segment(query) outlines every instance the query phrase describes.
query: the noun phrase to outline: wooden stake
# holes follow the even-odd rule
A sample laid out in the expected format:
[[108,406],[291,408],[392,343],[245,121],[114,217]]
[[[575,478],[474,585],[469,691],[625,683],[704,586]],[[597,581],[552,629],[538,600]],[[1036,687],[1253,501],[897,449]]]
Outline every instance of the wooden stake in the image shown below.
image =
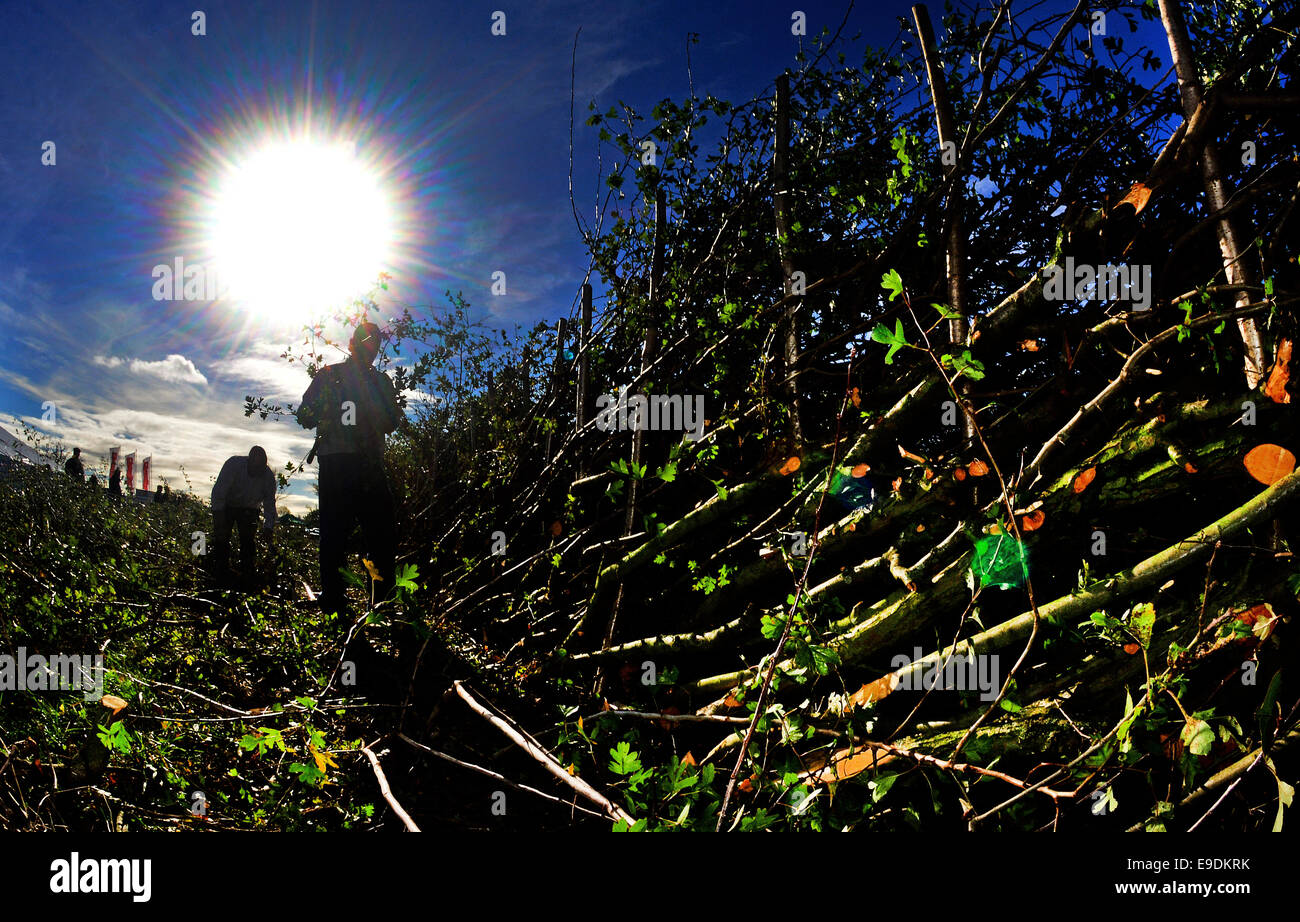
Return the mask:
[[[945,167],[945,177],[950,183],[945,207],[947,288],[949,305],[958,315],[949,321],[949,339],[954,346],[965,344],[969,329],[965,271],[965,233],[962,215],[962,189],[957,158],[957,141],[952,104],[944,76],[939,67],[938,53],[930,18],[926,6],[918,3],[911,8],[930,87],[939,141],[941,160]],[[973,420],[963,411],[964,437],[969,440],[975,436]],[[958,386],[959,393],[966,393],[969,382],[962,380]],[[952,163],[943,162],[950,156]]]
[[797,313],[801,303],[790,298],[794,293],[793,273],[794,269],[789,242],[790,231],[788,185],[789,126],[789,79],[786,73],[776,78],[776,139],[773,166],[773,195],[778,248],[783,276],[784,294],[788,302],[784,310],[779,337],[783,354],[783,395],[789,407],[790,417],[789,431],[795,454],[804,444],[796,376],[793,370],[799,354],[798,342]]
[[[553,404],[557,403],[562,384],[561,378],[564,356],[564,349],[566,340],[567,318],[560,317],[557,327],[557,338],[556,351],[552,374],[551,391]],[[545,463],[549,463],[553,457],[552,449],[553,445],[554,431],[547,433],[545,445]]]
[[[581,321],[580,338],[578,342],[578,364],[575,427],[575,432],[580,432],[588,421],[591,328],[592,324],[592,286],[588,283],[583,283],[581,291],[582,317]],[[585,457],[580,462],[580,472],[585,473]]]
[[[1179,86],[1185,116],[1190,122],[1201,104],[1203,91],[1189,37],[1178,0],[1157,0],[1164,25]],[[1255,285],[1253,267],[1245,260],[1232,216],[1225,214],[1218,221],[1218,238],[1225,274],[1230,285]],[[1237,321],[1245,352],[1245,371],[1248,387],[1253,390],[1262,382],[1268,363],[1263,342],[1255,317],[1245,317]],[[1209,212],[1221,212],[1226,206],[1230,195],[1221,166],[1217,146],[1211,141],[1206,141],[1200,159]],[[1250,295],[1243,290],[1236,295],[1236,306],[1239,310],[1250,304]]]

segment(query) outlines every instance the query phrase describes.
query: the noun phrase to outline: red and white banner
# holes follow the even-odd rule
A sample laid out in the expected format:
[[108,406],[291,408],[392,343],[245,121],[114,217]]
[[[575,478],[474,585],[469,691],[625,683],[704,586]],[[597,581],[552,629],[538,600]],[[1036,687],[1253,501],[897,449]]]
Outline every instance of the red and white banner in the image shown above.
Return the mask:
[[126,492],[128,497],[134,495],[135,451],[125,456],[125,478]]
[[114,446],[109,449],[110,455],[110,464],[109,469],[110,477],[113,470],[119,465],[120,446]]
[[152,455],[144,459],[142,463],[142,490],[146,493],[150,491],[151,463]]

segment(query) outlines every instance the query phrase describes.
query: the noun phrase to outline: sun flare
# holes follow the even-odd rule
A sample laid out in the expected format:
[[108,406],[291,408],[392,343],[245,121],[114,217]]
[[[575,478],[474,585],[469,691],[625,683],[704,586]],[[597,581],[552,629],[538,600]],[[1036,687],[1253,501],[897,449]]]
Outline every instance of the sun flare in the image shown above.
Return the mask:
[[352,146],[301,141],[271,144],[232,165],[221,181],[211,217],[211,252],[227,296],[268,319],[296,324],[368,291],[391,258],[393,227],[390,203],[376,173],[356,157]]

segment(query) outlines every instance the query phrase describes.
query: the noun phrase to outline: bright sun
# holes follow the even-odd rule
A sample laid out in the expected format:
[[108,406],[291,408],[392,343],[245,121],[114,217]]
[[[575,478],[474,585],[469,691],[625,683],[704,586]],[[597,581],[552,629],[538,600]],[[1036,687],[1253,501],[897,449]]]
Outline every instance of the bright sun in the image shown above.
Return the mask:
[[226,295],[270,320],[297,323],[368,291],[389,260],[393,231],[390,204],[374,172],[357,158],[351,146],[308,142],[288,142],[268,146],[233,166],[222,180],[212,216],[211,252]]

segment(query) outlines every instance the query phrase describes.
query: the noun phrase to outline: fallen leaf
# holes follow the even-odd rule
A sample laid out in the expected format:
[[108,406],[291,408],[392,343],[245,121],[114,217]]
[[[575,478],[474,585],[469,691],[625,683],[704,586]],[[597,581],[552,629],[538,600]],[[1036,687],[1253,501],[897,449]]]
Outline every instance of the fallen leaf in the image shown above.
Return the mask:
[[1090,467],[1077,475],[1073,483],[1073,492],[1080,493],[1087,489],[1096,477],[1096,467]]
[[685,766],[694,766],[697,764],[695,759],[689,750],[681,760],[680,765]]
[[1141,212],[1146,205],[1152,193],[1151,189],[1141,182],[1136,182],[1124,198],[1117,203],[1116,207],[1125,203],[1129,203],[1133,206],[1135,214]]
[[853,387],[850,391],[850,397],[853,407],[860,407],[860,393],[859,388]]
[[1276,403],[1282,404],[1291,403],[1291,397],[1287,389],[1293,345],[1290,339],[1284,338],[1277,343],[1276,360],[1267,383],[1264,389],[1264,394]]
[[114,715],[128,707],[128,702],[117,696],[105,694],[100,700],[101,705],[111,709]]
[[1267,619],[1273,617],[1273,613],[1271,607],[1268,603],[1263,603],[1254,606],[1242,612],[1237,614],[1237,619],[1247,625],[1253,625],[1262,618]]
[[723,703],[725,707],[733,708],[737,708],[741,706],[740,701],[736,699],[732,693],[729,691]]
[[965,468],[958,467],[954,472],[954,478],[958,481],[964,481],[967,477],[967,473]]
[[1272,485],[1295,470],[1296,460],[1295,455],[1281,446],[1266,443],[1257,446],[1245,455],[1243,462],[1247,470],[1254,479],[1266,485]]
[[1023,351],[1036,352],[1040,350],[1040,345],[1037,340],[1028,339],[1018,342],[1018,347]]
[[793,473],[799,469],[801,465],[801,459],[797,456],[789,457],[778,471],[783,476],[787,476]]
[[862,463],[854,466],[851,470],[851,476],[855,478],[860,478],[864,476],[869,472],[870,468],[868,464]]
[[1190,462],[1185,462],[1183,466],[1185,471],[1190,474],[1194,474],[1197,473],[1197,469],[1193,463],[1189,461]]
[[1136,654],[1141,650],[1141,646],[1136,643],[1128,643],[1123,646],[1124,652],[1130,655]]
[[1045,512],[1041,509],[1037,509],[1024,516],[1022,520],[1022,531],[1029,532],[1034,531],[1041,527],[1045,520]]

